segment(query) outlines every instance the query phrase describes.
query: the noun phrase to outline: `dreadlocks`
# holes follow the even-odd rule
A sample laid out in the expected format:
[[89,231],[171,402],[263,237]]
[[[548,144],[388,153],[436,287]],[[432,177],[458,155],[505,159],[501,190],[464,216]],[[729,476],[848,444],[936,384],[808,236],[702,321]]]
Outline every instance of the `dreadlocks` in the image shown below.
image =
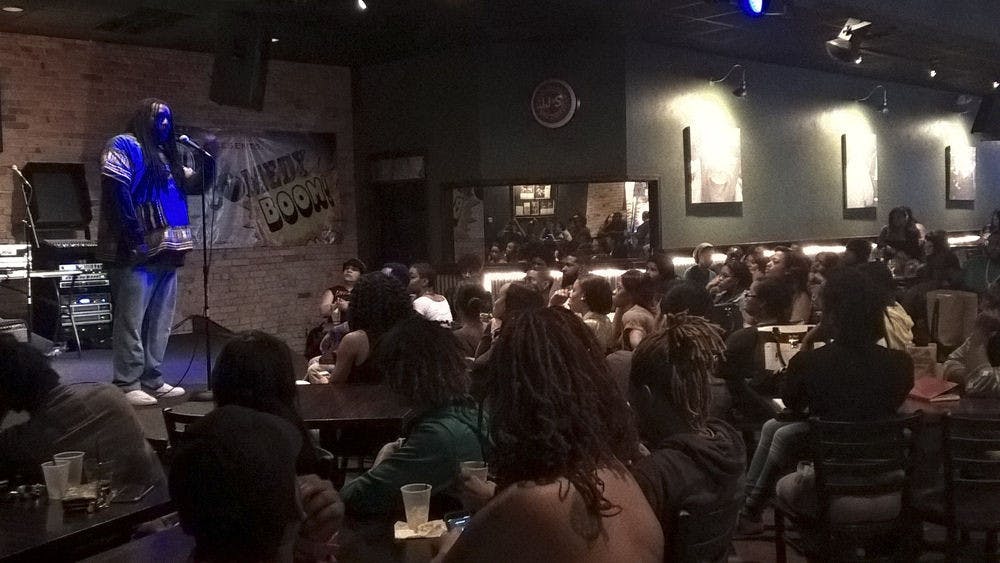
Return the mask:
[[631,462],[637,451],[637,433],[624,397],[606,371],[602,349],[592,333],[576,315],[562,308],[542,308],[524,311],[505,322],[489,365],[486,385],[491,434],[495,444],[491,466],[495,468],[499,486],[504,487],[522,481],[549,483],[565,477],[578,490],[590,515],[609,517],[619,513],[621,509],[603,496],[604,484],[597,475],[598,470],[606,468],[624,472],[623,463]]
[[394,325],[380,341],[374,356],[378,371],[383,374],[388,387],[413,401],[420,408],[434,408],[447,406],[465,400],[472,401],[468,394],[470,384],[464,360],[459,350],[458,343],[451,331],[419,316],[412,316]]
[[666,315],[661,330],[646,338],[635,351],[632,362],[631,379],[633,384],[648,385],[653,392],[661,393],[676,407],[678,415],[695,431],[704,431],[709,412],[710,398],[709,376],[714,375],[717,358],[725,349],[721,328],[702,317],[681,313]]
[[146,168],[146,175],[142,180],[148,186],[166,186],[168,170],[161,163],[159,154],[162,153],[169,168],[169,173],[173,175],[175,182],[182,182],[185,178],[180,156],[174,139],[173,120],[171,116],[167,142],[160,143],[155,137],[155,120],[158,112],[167,105],[164,101],[153,98],[147,98],[140,102],[127,127],[127,131],[133,134],[139,142]]

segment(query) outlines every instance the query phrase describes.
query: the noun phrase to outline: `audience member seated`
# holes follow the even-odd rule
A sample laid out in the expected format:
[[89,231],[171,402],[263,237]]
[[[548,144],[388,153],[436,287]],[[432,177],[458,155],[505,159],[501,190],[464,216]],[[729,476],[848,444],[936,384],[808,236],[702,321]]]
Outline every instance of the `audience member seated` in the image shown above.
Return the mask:
[[454,293],[454,305],[460,326],[454,330],[461,352],[466,359],[475,359],[477,349],[485,333],[486,325],[483,321],[481,315],[490,311],[491,307],[491,296],[480,284],[463,282],[456,289]]
[[666,294],[672,285],[679,282],[672,259],[665,251],[658,250],[651,253],[646,264],[646,274],[655,284],[655,299],[658,303]]
[[570,296],[574,284],[581,275],[586,274],[586,266],[587,260],[586,256],[575,252],[570,252],[560,257],[561,268],[562,276],[560,280],[559,288],[552,291],[548,298],[549,304],[553,306],[562,306],[566,304]]
[[768,414],[752,400],[752,393],[773,394],[776,390],[775,374],[765,366],[764,349],[765,343],[773,340],[770,331],[764,329],[787,325],[791,302],[791,291],[787,285],[772,277],[765,277],[753,283],[746,297],[746,311],[753,319],[756,324],[736,331],[727,338],[723,361],[720,366],[719,376],[726,380],[735,410],[746,420],[761,420]]
[[810,296],[813,313],[813,317],[817,319],[821,318],[821,301],[820,297],[822,288],[826,281],[826,278],[835,270],[841,266],[841,259],[838,254],[831,252],[819,252],[814,257],[808,279],[808,291]]
[[744,256],[743,260],[752,274],[753,282],[765,276],[770,259],[764,255],[765,249],[763,246],[755,246]]
[[964,385],[977,369],[990,363],[988,358],[986,345],[992,334],[1000,330],[1000,284],[993,283],[983,297],[981,305],[981,310],[976,319],[972,333],[963,343],[950,354],[944,364],[944,379]]
[[332,465],[332,455],[316,446],[298,411],[296,386],[292,352],[285,342],[262,331],[248,331],[236,335],[223,346],[213,369],[213,396],[217,407],[235,405],[274,415],[283,419],[295,428],[302,440],[294,470],[300,479],[306,513],[296,545],[296,555],[324,556],[332,552],[328,542],[339,527],[345,509],[332,484],[316,475],[321,469],[319,460],[326,457]]
[[603,354],[610,352],[614,344],[613,337],[614,330],[612,321],[607,316],[613,311],[612,300],[612,292],[609,282],[603,277],[589,274],[580,278],[574,283],[569,301],[569,308],[575,313],[579,314],[588,328],[593,332]]
[[841,265],[845,267],[860,264],[864,264],[870,261],[872,250],[872,244],[866,240],[858,239],[852,239],[846,243]]
[[876,243],[876,247],[881,250],[889,247],[897,253],[902,252],[909,258],[920,260],[923,258],[923,251],[921,247],[921,235],[912,216],[905,207],[896,207],[889,212],[888,223],[881,230]]
[[185,532],[195,538],[196,544],[190,560],[198,562],[244,561],[249,562],[291,562],[303,515],[295,469],[295,460],[302,444],[300,433],[283,418],[235,405],[217,408],[184,431],[187,439],[175,457],[170,470],[170,494]]
[[971,397],[979,397],[1000,398],[1000,332],[994,332],[989,338],[986,345],[988,364],[982,365],[974,369],[965,382],[965,395]]
[[991,234],[987,242],[984,253],[967,259],[964,265],[962,286],[967,290],[983,295],[989,287],[1000,279],[1000,233]]
[[498,336],[504,322],[514,315],[526,310],[545,306],[544,298],[538,291],[536,287],[523,281],[514,281],[502,285],[493,304],[493,317],[480,345],[477,351],[477,360],[488,353],[494,340]]
[[496,494],[473,518],[454,544],[455,534],[449,534],[443,544],[443,561],[662,561],[665,549],[660,525],[627,467],[638,456],[638,437],[626,400],[607,376],[602,355],[591,331],[571,312],[556,306],[522,312],[505,323],[496,345],[487,380],[490,434],[493,446],[489,461],[497,482],[484,484],[477,479],[463,479],[464,485],[482,497],[495,486]]
[[635,269],[624,272],[619,278],[617,290],[614,296],[613,303],[616,309],[615,316],[615,336],[616,347],[626,350],[633,350],[647,335],[652,334],[656,327],[656,319],[654,311],[655,289],[655,283],[642,273]]
[[[469,394],[470,380],[456,340],[450,331],[424,319],[415,317],[400,323],[387,333],[376,351],[375,360],[387,386],[410,401],[414,407],[404,437],[383,447],[371,469],[345,485],[341,493],[349,513],[358,516],[389,516],[400,502],[400,487],[409,483],[430,483],[436,499],[448,491],[457,475],[460,462],[470,460],[483,460],[488,443],[483,417]],[[457,500],[448,507],[435,500],[436,513],[443,513],[443,508],[458,508]]]
[[775,249],[768,267],[767,276],[781,280],[788,286],[792,293],[792,307],[789,319],[789,324],[809,323],[812,319],[812,300],[808,290],[808,280],[811,267],[811,262],[801,251],[778,245]]
[[713,304],[721,305],[734,303],[738,305],[742,302],[745,293],[753,281],[752,274],[745,264],[736,259],[729,259],[722,266],[720,272],[706,287],[713,297]]
[[689,267],[684,274],[684,280],[705,286],[717,275],[711,269],[713,262],[714,245],[704,242],[697,245],[692,254],[695,264]]
[[164,475],[159,462],[147,442],[134,410],[117,386],[101,383],[60,384],[58,375],[50,366],[43,354],[26,343],[20,343],[10,334],[0,334],[0,423],[9,412],[27,413],[29,419],[0,431],[0,479],[13,478],[20,474],[29,484],[43,482],[40,464],[51,459],[54,454],[66,451],[84,451],[87,458],[114,461],[116,478],[122,483],[151,484],[164,481]]
[[336,323],[346,321],[346,314],[348,307],[347,295],[352,291],[355,284],[366,271],[366,267],[363,262],[355,258],[351,258],[344,262],[342,268],[342,285],[333,286],[325,290],[321,298],[320,309],[320,314],[331,322]]
[[635,412],[641,437],[651,454],[634,463],[632,472],[663,527],[666,544],[672,545],[673,539],[668,535],[679,511],[683,509],[693,514],[713,511],[725,505],[742,504],[746,458],[746,449],[738,432],[729,424],[710,415],[711,396],[709,380],[716,370],[716,357],[725,349],[719,329],[702,317],[683,314],[667,314],[664,329],[644,340],[635,352],[632,360],[630,403]]
[[525,281],[534,285],[543,296],[548,296],[553,291],[554,281],[551,275],[548,263],[542,257],[535,257],[529,265],[525,275]]
[[895,300],[895,282],[888,268],[883,264],[873,262],[856,267],[861,271],[868,275],[872,282],[875,291],[879,293],[884,304],[883,329],[884,345],[891,349],[905,351],[908,347],[913,345],[913,321],[903,306]]
[[[893,417],[913,386],[913,364],[907,352],[887,349],[877,344],[883,332],[884,298],[869,276],[854,268],[844,268],[832,274],[823,291],[824,320],[835,334],[832,343],[814,350],[803,350],[790,359],[782,385],[782,397],[785,405],[791,412],[831,420],[857,421]],[[741,522],[745,531],[759,529],[760,514],[774,490],[782,469],[795,459],[795,451],[803,442],[809,428],[807,422],[770,420],[765,423],[747,475],[747,498]],[[811,485],[799,480],[787,483],[785,498],[796,498],[801,487]]]
[[410,279],[407,289],[408,293],[414,295],[413,307],[419,315],[433,322],[436,322],[449,329],[453,321],[451,307],[446,298],[435,291],[436,273],[432,266],[427,263],[415,263],[409,270]]
[[[352,292],[349,320],[351,330],[342,340],[336,351],[336,360],[334,365],[315,364],[310,366],[306,376],[313,382],[322,383],[374,384],[381,382],[381,377],[370,360],[371,353],[381,336],[397,323],[416,314],[405,289],[394,280],[379,271],[363,275]],[[329,375],[323,375],[322,371],[327,371]]]

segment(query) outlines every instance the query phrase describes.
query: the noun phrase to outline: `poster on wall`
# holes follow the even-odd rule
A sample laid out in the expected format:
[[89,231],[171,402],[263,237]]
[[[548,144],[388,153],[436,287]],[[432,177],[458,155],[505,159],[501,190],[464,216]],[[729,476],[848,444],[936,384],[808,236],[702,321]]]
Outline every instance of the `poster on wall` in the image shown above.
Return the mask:
[[469,254],[477,256],[482,254],[482,250],[485,244],[484,208],[482,196],[482,188],[468,187],[463,187],[454,190],[452,194],[452,206],[454,253],[456,259]]
[[[215,184],[207,188],[207,216],[210,246],[220,248],[259,246],[276,246],[336,243],[343,239],[344,222],[337,182],[335,135],[282,132],[256,132],[186,128],[184,132],[203,145],[215,148],[218,174]],[[201,196],[189,196],[188,202],[193,230],[198,238],[201,233]]]
[[743,187],[741,151],[741,133],[739,128],[714,127],[710,129],[686,127],[684,132],[685,171],[686,179],[686,204],[689,215],[742,215]]
[[878,172],[877,139],[875,133],[853,133],[841,136],[843,189],[843,195],[845,218],[874,218],[877,201]]
[[958,207],[971,209],[976,195],[976,185],[975,181],[976,167],[976,148],[965,146],[948,146],[945,151],[946,189],[946,203],[949,208]]

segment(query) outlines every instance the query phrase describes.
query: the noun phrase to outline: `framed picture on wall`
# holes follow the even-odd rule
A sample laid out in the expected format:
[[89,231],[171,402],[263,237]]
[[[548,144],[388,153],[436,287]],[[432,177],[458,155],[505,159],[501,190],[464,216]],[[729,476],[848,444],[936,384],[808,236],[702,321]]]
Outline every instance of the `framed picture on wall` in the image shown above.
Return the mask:
[[519,217],[529,217],[551,215],[555,214],[555,205],[552,190],[552,185],[516,185],[512,187],[514,214]]
[[874,219],[876,215],[878,176],[877,139],[875,133],[853,133],[849,136],[845,134],[841,136],[844,219]]
[[946,208],[973,209],[976,192],[976,148],[965,146],[948,146],[945,150],[946,194]]
[[743,186],[741,152],[741,136],[739,128],[694,129],[687,127],[683,130],[684,143],[686,208],[688,215],[715,216],[742,216]]

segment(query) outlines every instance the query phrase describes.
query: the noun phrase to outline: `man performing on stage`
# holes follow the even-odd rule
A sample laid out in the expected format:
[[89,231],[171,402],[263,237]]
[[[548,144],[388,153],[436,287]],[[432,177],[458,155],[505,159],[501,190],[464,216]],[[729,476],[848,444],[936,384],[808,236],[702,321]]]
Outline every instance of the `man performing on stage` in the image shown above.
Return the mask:
[[[98,255],[109,267],[114,296],[113,359],[114,381],[132,405],[151,405],[157,403],[157,397],[179,397],[185,390],[163,382],[160,369],[170,331],[176,299],[176,271],[183,263],[185,254],[194,248],[184,193],[197,193],[203,186],[202,177],[182,164],[175,140],[171,110],[164,102],[152,98],[143,101],[130,122],[127,132],[110,139],[102,155],[102,192]],[[210,158],[204,158],[203,173],[209,182],[214,175],[214,164]]]

